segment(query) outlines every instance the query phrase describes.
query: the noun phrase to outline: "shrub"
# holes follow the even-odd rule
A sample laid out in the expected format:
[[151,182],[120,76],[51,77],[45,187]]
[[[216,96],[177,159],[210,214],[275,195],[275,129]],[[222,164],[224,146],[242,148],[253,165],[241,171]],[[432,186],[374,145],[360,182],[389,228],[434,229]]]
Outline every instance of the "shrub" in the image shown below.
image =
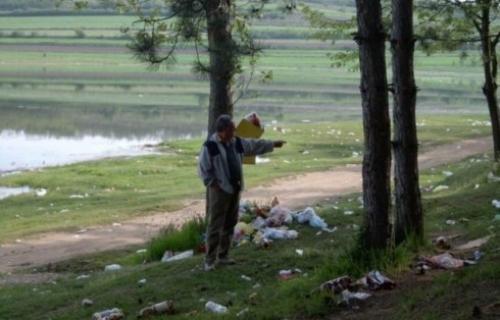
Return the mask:
[[158,236],[154,237],[150,242],[148,248],[148,260],[152,261],[155,260],[160,260],[166,250],[177,251],[181,251],[198,248],[202,244],[204,240],[202,236],[206,229],[206,225],[204,219],[200,217],[198,217],[185,224],[179,229],[175,228],[173,225],[169,225],[160,232]]

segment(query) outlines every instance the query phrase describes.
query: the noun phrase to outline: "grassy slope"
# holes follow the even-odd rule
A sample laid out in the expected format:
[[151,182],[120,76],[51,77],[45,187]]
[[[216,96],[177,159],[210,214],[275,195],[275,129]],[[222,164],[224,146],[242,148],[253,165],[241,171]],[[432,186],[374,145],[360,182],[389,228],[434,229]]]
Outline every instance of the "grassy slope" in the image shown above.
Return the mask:
[[[195,139],[168,143],[164,146],[165,154],[130,158],[122,158],[88,162],[13,175],[0,178],[0,186],[30,186],[34,188],[44,188],[49,191],[45,197],[37,197],[33,194],[27,194],[2,200],[2,213],[0,217],[0,240],[4,241],[38,232],[54,230],[75,230],[90,225],[114,222],[134,216],[143,215],[179,208],[185,198],[202,198],[202,187],[196,175],[196,159],[202,140]],[[352,121],[295,125],[285,128],[286,133],[279,133],[269,128],[265,138],[274,139],[285,139],[289,142],[286,147],[270,155],[271,163],[246,167],[247,186],[251,187],[277,177],[304,172],[322,170],[349,163],[359,163],[361,156],[353,156],[353,152],[361,153],[362,145],[361,123]],[[484,117],[445,116],[447,117],[421,117],[420,138],[424,145],[444,143],[470,137],[489,134],[489,127],[472,127],[470,119],[484,119]],[[71,195],[88,193],[88,199],[70,199]],[[309,151],[308,155],[301,154],[305,150]]]
[[[340,227],[336,233],[316,235],[316,230],[306,227],[293,226],[301,233],[298,240],[275,242],[269,250],[258,250],[252,245],[246,245],[233,250],[234,256],[240,264],[210,273],[205,273],[199,269],[202,256],[169,265],[156,263],[138,266],[136,253],[109,253],[77,260],[61,265],[59,269],[68,272],[62,279],[52,284],[7,286],[0,289],[0,314],[9,319],[22,319],[43,318],[62,319],[89,318],[93,311],[119,306],[127,311],[127,319],[133,319],[137,311],[149,303],[169,299],[174,299],[179,314],[164,319],[183,319],[188,314],[194,319],[212,319],[212,315],[203,310],[204,301],[213,300],[229,306],[230,316],[220,318],[233,318],[238,311],[250,307],[243,319],[270,319],[320,317],[333,313],[336,319],[340,310],[326,297],[313,291],[322,281],[341,275],[352,266],[346,265],[340,257],[352,244],[356,233],[351,224],[361,224],[361,212],[356,194],[333,203],[316,207],[327,222]],[[491,199],[500,197],[498,183],[488,183],[486,176],[491,169],[489,160],[481,156],[472,162],[468,160],[423,173],[424,187],[446,183],[451,189],[437,193],[424,193],[426,218],[426,231],[429,238],[439,234],[461,234],[460,242],[490,233],[495,236],[484,249],[486,257],[479,265],[455,272],[442,274],[423,285],[402,284],[385,305],[390,304],[392,312],[383,319],[465,319],[474,304],[483,305],[494,302],[500,291],[500,258],[497,250],[499,222],[491,222],[496,210],[490,205]],[[399,278],[413,254],[401,250],[397,265],[386,270],[392,277]],[[277,279],[278,270],[297,267],[303,270],[305,275],[286,282]],[[116,262],[126,265],[125,270],[112,274],[101,273],[103,265]],[[374,298],[373,304],[359,315],[370,320],[372,312],[377,312],[377,304],[384,304],[385,298]],[[82,298],[92,298],[96,304],[89,309],[79,306]],[[461,222],[453,226],[445,224],[446,219],[469,218],[469,222]],[[75,281],[76,274],[91,272],[91,279]],[[489,285],[488,293],[475,291],[478,285]],[[149,282],[143,287],[138,287],[136,282],[144,277]],[[454,171],[453,177],[444,177],[442,170]],[[356,213],[350,217],[342,214],[348,208]],[[298,248],[304,249],[304,256],[300,257],[294,252]],[[242,274],[252,278],[251,283],[240,278]],[[256,283],[260,283],[261,288],[252,288]],[[429,245],[424,251],[433,252]]]

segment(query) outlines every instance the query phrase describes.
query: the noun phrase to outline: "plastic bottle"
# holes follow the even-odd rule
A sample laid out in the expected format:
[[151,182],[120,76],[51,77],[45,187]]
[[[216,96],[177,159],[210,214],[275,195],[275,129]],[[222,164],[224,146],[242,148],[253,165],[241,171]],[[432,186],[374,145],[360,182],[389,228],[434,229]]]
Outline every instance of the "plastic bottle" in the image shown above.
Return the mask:
[[228,311],[227,307],[224,306],[216,303],[212,301],[208,301],[205,306],[206,310],[210,311],[214,313],[223,314],[228,312]]

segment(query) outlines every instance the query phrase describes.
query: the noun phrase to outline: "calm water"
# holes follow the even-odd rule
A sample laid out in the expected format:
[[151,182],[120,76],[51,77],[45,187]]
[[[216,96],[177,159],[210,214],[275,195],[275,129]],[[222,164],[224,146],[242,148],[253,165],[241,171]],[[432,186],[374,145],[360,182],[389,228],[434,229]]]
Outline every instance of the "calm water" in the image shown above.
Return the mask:
[[150,144],[155,144],[161,141],[202,135],[204,126],[203,112],[188,109],[182,110],[150,107],[146,108],[126,108],[103,106],[94,106],[87,108],[74,108],[27,105],[1,105],[0,110],[0,173],[65,164],[106,157],[136,155],[151,153],[155,150],[144,146]]

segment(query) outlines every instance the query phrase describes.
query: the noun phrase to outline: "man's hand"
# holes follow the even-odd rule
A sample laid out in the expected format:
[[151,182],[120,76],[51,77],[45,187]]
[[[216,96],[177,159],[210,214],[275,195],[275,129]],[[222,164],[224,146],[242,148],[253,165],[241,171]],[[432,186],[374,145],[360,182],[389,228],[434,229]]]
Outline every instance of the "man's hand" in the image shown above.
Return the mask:
[[283,140],[275,140],[277,141],[273,141],[273,146],[276,148],[280,148],[287,142]]

